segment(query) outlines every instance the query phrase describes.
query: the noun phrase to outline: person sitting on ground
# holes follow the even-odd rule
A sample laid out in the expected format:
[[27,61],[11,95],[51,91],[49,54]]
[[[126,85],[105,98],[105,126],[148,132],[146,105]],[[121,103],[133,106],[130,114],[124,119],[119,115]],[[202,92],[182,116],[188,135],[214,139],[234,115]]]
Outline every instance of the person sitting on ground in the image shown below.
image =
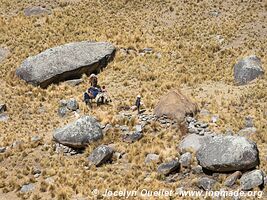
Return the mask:
[[88,93],[84,93],[84,100],[86,104],[88,104],[90,99],[95,99],[97,103],[106,103],[111,102],[111,101],[107,93],[105,86],[104,86],[101,88],[98,84],[98,79],[96,75],[95,74],[91,74],[89,78],[90,78],[91,87],[88,89]]
[[98,78],[95,74],[91,74],[89,78],[90,80],[91,86],[88,90],[89,96],[93,98],[94,98],[99,94],[97,93],[101,92],[101,88],[98,84]]

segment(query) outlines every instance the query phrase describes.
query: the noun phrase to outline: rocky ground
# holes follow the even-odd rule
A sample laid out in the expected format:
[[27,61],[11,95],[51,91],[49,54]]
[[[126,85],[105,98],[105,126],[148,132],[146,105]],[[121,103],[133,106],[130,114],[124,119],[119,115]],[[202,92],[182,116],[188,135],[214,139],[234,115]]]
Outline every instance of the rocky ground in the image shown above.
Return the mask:
[[[103,198],[100,194],[94,195],[93,190],[139,190],[145,188],[152,191],[163,189],[170,190],[220,191],[266,191],[267,162],[266,158],[267,90],[266,72],[267,60],[266,54],[267,44],[267,3],[263,1],[162,1],[134,1],[120,0],[116,1],[34,0],[21,1],[9,0],[2,0],[0,4],[0,178],[0,199],[86,199]],[[88,107],[82,102],[83,94],[90,84],[87,75],[97,71],[100,85],[105,85],[112,100],[108,105]],[[142,98],[144,112],[138,114],[130,109],[139,93]],[[183,198],[178,195],[169,199]],[[263,192],[262,199],[267,198]]]

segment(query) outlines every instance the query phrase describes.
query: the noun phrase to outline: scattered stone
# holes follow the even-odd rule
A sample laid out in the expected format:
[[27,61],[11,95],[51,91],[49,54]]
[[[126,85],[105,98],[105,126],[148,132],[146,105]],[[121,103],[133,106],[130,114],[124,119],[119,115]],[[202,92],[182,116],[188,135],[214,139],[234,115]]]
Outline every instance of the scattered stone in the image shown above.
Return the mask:
[[246,128],[250,127],[254,127],[253,120],[254,119],[250,116],[246,116],[245,119],[245,127],[248,127]]
[[71,80],[65,81],[65,83],[71,86],[73,86],[73,87],[78,85],[82,83],[83,81],[83,79],[75,79]]
[[203,170],[201,166],[199,165],[196,166],[192,168],[192,173],[195,174],[199,174],[203,173]]
[[153,49],[151,48],[145,48],[141,50],[140,53],[146,53],[144,54],[148,53],[149,53],[149,54],[153,52]]
[[6,151],[6,147],[0,147],[0,153],[4,153]]
[[159,174],[168,175],[177,171],[179,171],[180,165],[179,161],[177,160],[172,160],[172,161],[165,163],[160,164],[158,167],[158,172]]
[[33,142],[38,142],[42,140],[42,137],[38,135],[36,135],[32,137],[31,140]]
[[158,103],[154,110],[156,117],[161,117],[165,115],[166,116],[171,119],[176,119],[179,123],[183,121],[184,121],[185,117],[189,115],[191,116],[196,114],[198,110],[197,104],[192,102],[190,99],[185,96],[179,91],[172,91],[162,97]]
[[122,139],[124,142],[131,143],[135,142],[142,138],[143,136],[142,132],[135,132],[131,134],[126,134],[122,136]]
[[32,175],[41,174],[41,169],[37,167],[34,168],[32,173],[34,174]]
[[151,153],[147,155],[145,159],[145,163],[148,164],[152,162],[153,162],[157,163],[159,160],[159,158],[160,156],[156,154]]
[[129,127],[125,125],[121,125],[123,126],[120,126],[120,129],[125,132],[128,131],[129,131]]
[[259,163],[259,155],[257,145],[253,142],[249,140],[244,137],[236,136],[216,136],[207,138],[201,147],[197,152],[197,159],[200,165],[205,168],[212,171],[223,172],[242,170],[247,170],[256,167]]
[[216,123],[219,119],[219,115],[213,115],[211,118],[211,122],[214,123]]
[[136,132],[142,132],[142,125],[139,124],[135,126],[136,130]]
[[216,182],[215,180],[207,177],[203,177],[199,179],[197,183],[197,186],[200,188],[205,190],[206,191],[212,190],[212,189]]
[[47,9],[40,6],[33,6],[35,7],[30,7],[25,9],[24,12],[25,15],[28,16],[34,16],[46,14],[51,14],[51,11],[47,10]]
[[53,135],[53,139],[57,142],[64,145],[75,148],[83,148],[87,146],[88,144],[92,142],[103,138],[103,135],[102,130],[99,123],[98,123],[96,119],[90,116],[83,116],[77,120],[71,123],[70,123],[62,128],[55,130]]
[[6,110],[7,112],[7,108],[6,104],[0,104],[0,114],[5,112]]
[[185,152],[193,150],[193,151],[197,152],[209,137],[211,137],[211,135],[207,134],[203,136],[195,134],[189,134],[181,141],[179,145],[179,149],[181,152]]
[[111,128],[112,130],[112,125],[111,124],[107,124],[103,130],[103,133],[105,133],[109,131]]
[[55,181],[53,177],[49,177],[45,179],[45,182],[50,185],[52,185]]
[[104,42],[94,42],[85,41],[81,42],[71,43],[55,47],[47,50],[35,56],[27,58],[22,64],[16,71],[16,75],[27,82],[35,86],[42,86],[40,87],[45,88],[53,83],[58,83],[65,80],[72,78],[79,77],[83,74],[90,74],[96,71],[99,71],[106,66],[108,62],[112,60],[115,54],[115,48],[112,44]]
[[220,11],[213,10],[215,11],[210,11],[210,13],[209,14],[214,17],[218,17],[220,15]]
[[6,122],[9,118],[9,117],[6,113],[2,113],[1,115],[0,113],[0,122],[3,121],[1,122]]
[[66,115],[68,112],[69,111],[67,107],[59,107],[58,111],[58,115],[61,117],[67,116]]
[[210,112],[209,111],[205,109],[201,109],[199,114],[202,116],[206,116],[210,115]]
[[189,167],[190,166],[192,158],[192,154],[189,152],[185,152],[187,153],[182,154],[180,158],[179,163],[182,165],[180,166]]
[[254,127],[248,127],[244,128],[237,132],[239,133],[236,133],[240,136],[249,137],[256,133],[257,129]]
[[264,74],[264,70],[262,67],[261,59],[254,55],[251,55],[240,60],[234,67],[234,76],[235,82],[239,85],[244,85],[253,80],[263,75]]
[[77,99],[72,98],[68,100],[67,103],[67,108],[72,111],[75,111],[79,109],[79,105],[77,101],[75,100]]
[[243,174],[239,171],[237,171],[235,172],[226,178],[225,182],[224,183],[225,186],[229,187],[233,186],[236,182],[236,180],[240,178],[242,175]]
[[103,164],[111,159],[114,151],[113,150],[113,149],[108,146],[104,145],[102,145],[98,147],[94,150],[93,151],[88,158],[88,160],[98,167],[99,166]]
[[254,188],[263,184],[264,183],[264,179],[263,172],[260,170],[253,170],[253,171],[243,174],[240,180],[241,189],[247,191],[245,190],[250,190]]
[[21,187],[20,192],[25,193],[27,193],[33,191],[35,189],[35,185],[31,183],[29,184],[25,184]]
[[63,154],[71,156],[71,155],[75,155],[79,153],[82,153],[82,149],[75,149],[71,147],[66,146],[62,144],[56,143],[54,146],[54,148],[55,152],[59,154],[63,153]]

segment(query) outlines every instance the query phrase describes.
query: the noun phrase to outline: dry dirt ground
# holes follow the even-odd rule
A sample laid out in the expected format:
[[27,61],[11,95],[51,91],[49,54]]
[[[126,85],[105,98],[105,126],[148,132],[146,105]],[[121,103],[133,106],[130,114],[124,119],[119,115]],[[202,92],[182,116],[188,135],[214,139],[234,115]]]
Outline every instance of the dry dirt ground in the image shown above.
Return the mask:
[[[151,112],[161,96],[172,89],[180,89],[197,102],[199,107],[210,112],[208,116],[198,115],[199,119],[208,122],[212,115],[219,114],[219,121],[211,129],[222,133],[229,128],[236,132],[244,126],[244,118],[248,115],[253,116],[257,133],[251,137],[258,145],[261,161],[260,168],[267,172],[266,148],[267,132],[267,81],[265,76],[245,86],[235,86],[233,76],[233,66],[242,57],[253,54],[261,58],[265,72],[267,68],[267,0],[249,0],[194,0],[190,1],[158,0],[118,0],[114,1],[102,0],[95,1],[91,0],[78,1],[58,0],[0,0],[0,46],[9,49],[9,54],[0,64],[0,102],[7,103],[9,119],[7,122],[0,122],[0,146],[11,146],[16,140],[22,143],[0,155],[0,199],[14,199],[18,198],[31,199],[92,199],[92,189],[96,188],[100,190],[107,188],[117,190],[125,188],[129,190],[144,188],[155,190],[164,188],[173,189],[180,187],[187,189],[196,189],[195,184],[196,176],[192,174],[188,177],[172,183],[166,183],[156,174],[157,164],[145,165],[144,160],[147,153],[159,153],[161,162],[179,156],[176,147],[182,136],[178,130],[164,129],[156,125],[145,130],[145,136],[139,141],[131,145],[121,142],[121,133],[117,131],[109,132],[102,141],[89,146],[83,154],[72,157],[56,154],[52,147],[52,134],[54,129],[74,120],[76,116],[70,115],[65,118],[60,118],[57,113],[59,99],[77,98],[81,106],[81,115],[88,114],[96,116],[103,124],[107,123],[116,124],[119,105],[132,105],[137,94],[141,94],[147,110]],[[83,40],[110,41],[118,48],[114,61],[107,66],[99,76],[100,84],[105,85],[114,100],[110,106],[97,107],[92,110],[86,109],[82,103],[82,94],[90,84],[85,76],[84,83],[74,88],[66,84],[53,85],[46,89],[35,88],[18,79],[15,75],[15,70],[23,60],[48,48],[62,44]],[[87,169],[87,156],[99,143],[114,144],[117,150],[126,154],[125,158],[98,168]],[[26,17],[22,10],[32,6],[42,6],[53,12],[49,15]],[[19,191],[22,185],[30,182],[36,185],[35,190],[29,194],[21,194]],[[143,56],[137,52],[146,47],[153,48],[154,53]],[[38,145],[30,141],[35,134],[43,137],[42,143]],[[42,171],[40,178],[34,178],[32,172],[37,165]],[[125,55],[122,48],[133,48],[130,54]],[[221,180],[216,187],[221,189],[225,175],[221,175]]]

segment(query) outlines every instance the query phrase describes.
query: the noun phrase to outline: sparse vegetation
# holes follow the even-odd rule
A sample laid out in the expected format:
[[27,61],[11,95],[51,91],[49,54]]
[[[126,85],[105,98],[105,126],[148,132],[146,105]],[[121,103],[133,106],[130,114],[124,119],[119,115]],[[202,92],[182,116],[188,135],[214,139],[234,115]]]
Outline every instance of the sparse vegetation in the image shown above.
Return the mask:
[[[130,145],[121,141],[121,134],[119,130],[108,131],[101,144],[114,144],[117,151],[125,154],[129,163],[118,160],[119,165],[104,165],[100,168],[88,167],[87,157],[100,143],[94,143],[87,148],[82,156],[65,156],[54,152],[51,139],[53,130],[76,119],[71,115],[61,119],[57,113],[59,100],[74,97],[79,100],[81,115],[86,113],[97,117],[102,124],[126,124],[132,127],[137,119],[126,120],[117,118],[120,106],[132,106],[137,94],[141,94],[147,110],[151,111],[164,93],[172,89],[180,89],[195,100],[200,108],[210,110],[210,115],[199,115],[199,119],[209,123],[212,115],[219,114],[219,121],[211,128],[215,131],[222,132],[229,128],[236,132],[244,126],[244,117],[249,115],[253,117],[257,133],[252,136],[260,151],[260,168],[267,173],[266,149],[267,134],[267,85],[266,76],[245,86],[237,87],[233,81],[233,67],[239,58],[251,54],[256,54],[261,58],[265,71],[267,71],[267,28],[263,25],[267,24],[267,4],[263,1],[247,1],[217,0],[212,3],[208,0],[198,1],[153,0],[118,0],[114,1],[104,0],[99,1],[87,0],[26,0],[22,1],[12,0],[0,0],[0,47],[7,47],[10,51],[9,56],[0,63],[0,102],[7,103],[9,119],[7,122],[0,122],[0,146],[10,146],[16,141],[22,142],[0,155],[0,199],[16,198],[29,199],[75,199],[76,195],[84,197],[92,197],[91,191],[96,188],[102,191],[107,188],[117,190],[126,188],[130,190],[141,188],[147,188],[154,190],[165,188],[174,190],[178,187],[194,188],[195,175],[191,174],[183,179],[172,183],[165,183],[155,172],[157,165],[145,165],[144,160],[147,153],[158,153],[162,162],[179,156],[176,147],[182,136],[178,130],[164,129],[154,121],[150,127],[145,129],[144,137],[139,141]],[[110,105],[88,109],[82,103],[82,95],[89,85],[89,80],[83,75],[84,82],[76,88],[63,83],[43,89],[29,85],[15,77],[15,70],[23,60],[48,48],[75,41],[84,40],[108,41],[114,44],[118,49],[115,59],[99,75],[99,82],[107,88],[113,101]],[[52,15],[26,17],[23,13],[24,8],[38,4],[52,10]],[[20,194],[19,189],[23,184],[36,182],[36,189],[30,194]],[[37,165],[41,167],[43,173],[35,180],[30,170]],[[28,141],[36,134],[44,138],[41,146]],[[153,48],[154,53],[141,56],[137,51],[147,47]],[[215,35],[223,35],[224,42],[220,45]],[[218,10],[221,14],[217,17],[211,16],[210,11]],[[126,55],[121,48],[134,49]],[[219,190],[223,182],[221,182],[215,187]],[[52,176],[53,182],[46,181]]]

